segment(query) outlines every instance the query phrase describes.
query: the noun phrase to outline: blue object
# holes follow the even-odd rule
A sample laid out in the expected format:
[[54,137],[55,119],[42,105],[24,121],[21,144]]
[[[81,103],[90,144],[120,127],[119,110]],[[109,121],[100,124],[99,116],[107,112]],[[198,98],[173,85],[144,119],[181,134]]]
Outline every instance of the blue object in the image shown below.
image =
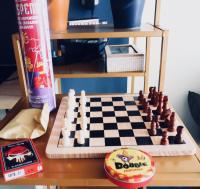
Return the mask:
[[114,25],[115,28],[130,28],[139,27],[141,24],[141,20],[145,2],[145,0],[110,0],[112,9]]
[[[62,92],[65,93],[71,88],[75,88],[76,92],[80,92],[82,89],[86,90],[86,93],[123,93],[127,92],[127,78],[83,78],[79,79],[63,79],[61,80],[62,88]],[[102,20],[107,20],[109,25],[113,23],[112,14],[111,8],[109,0],[101,0],[98,6],[95,6],[94,15],[94,17],[96,17]],[[70,1],[69,20],[81,19],[88,18],[91,16],[91,11],[83,8],[80,4],[80,0],[72,0],[74,1]],[[119,39],[114,39],[114,38],[109,40],[109,44],[125,44],[129,43],[127,38]]]

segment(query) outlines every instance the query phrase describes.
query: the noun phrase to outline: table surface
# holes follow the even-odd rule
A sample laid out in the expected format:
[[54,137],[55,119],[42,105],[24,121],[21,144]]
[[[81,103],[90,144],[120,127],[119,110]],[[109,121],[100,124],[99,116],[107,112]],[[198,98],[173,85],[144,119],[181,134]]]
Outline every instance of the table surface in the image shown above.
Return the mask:
[[[48,129],[46,134],[38,139],[33,140],[35,143],[42,160],[44,168],[43,172],[32,175],[15,180],[7,182],[5,182],[2,175],[0,177],[0,185],[8,184],[11,185],[48,185],[71,186],[86,186],[84,187],[93,186],[114,186],[105,178],[103,167],[104,159],[48,159],[45,154],[46,145],[50,135],[51,131],[55,118],[57,110],[56,110],[50,114],[50,119]],[[197,146],[197,153],[193,156],[167,157],[154,157],[156,164],[156,173],[152,180],[149,184],[149,186],[200,186],[200,151]],[[28,102],[26,98],[21,98],[4,120],[0,122],[0,129],[7,123],[22,109],[29,107]],[[0,145],[7,144],[11,142],[11,141],[0,140]],[[61,99],[61,95],[57,96],[57,100],[58,108]]]

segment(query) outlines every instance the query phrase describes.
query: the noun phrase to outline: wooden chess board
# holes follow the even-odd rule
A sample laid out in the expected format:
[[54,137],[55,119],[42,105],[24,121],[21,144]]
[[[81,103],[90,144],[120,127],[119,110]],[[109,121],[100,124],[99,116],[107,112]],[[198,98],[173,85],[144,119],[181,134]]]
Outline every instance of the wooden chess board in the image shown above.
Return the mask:
[[[80,130],[80,102],[79,104],[80,97],[77,96],[76,100],[75,117],[73,124],[73,127],[70,133],[70,142],[65,148],[62,143],[62,135],[61,130],[64,126],[64,116],[67,110],[67,103],[68,97],[63,97],[56,118],[48,143],[46,149],[46,155],[50,158],[91,158],[104,157],[106,153],[121,147],[130,147],[143,150],[150,153],[153,156],[172,156],[191,155],[195,154],[196,149],[186,132],[183,132],[183,136],[184,144],[174,144],[174,139],[177,132],[169,132],[169,145],[160,145],[160,141],[162,137],[162,131],[167,129],[165,122],[159,119],[160,128],[157,131],[157,136],[151,136],[150,131],[150,123],[146,119],[147,114],[142,112],[142,108],[137,99],[131,95],[102,95],[100,96],[91,96],[87,97],[86,110],[86,114],[88,118],[88,128],[84,145],[77,144],[77,137]],[[155,112],[155,108],[151,106],[152,112]],[[176,126],[181,124],[176,120]]]

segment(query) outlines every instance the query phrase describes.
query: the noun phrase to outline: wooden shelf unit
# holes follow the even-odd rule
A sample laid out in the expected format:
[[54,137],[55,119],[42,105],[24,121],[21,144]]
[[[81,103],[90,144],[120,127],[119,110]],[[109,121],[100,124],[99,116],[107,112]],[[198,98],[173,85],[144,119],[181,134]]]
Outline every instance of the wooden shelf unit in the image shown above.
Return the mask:
[[[66,39],[76,39],[99,38],[128,38],[126,37],[134,38],[135,42],[138,37],[142,37],[146,38],[145,66],[144,72],[124,72],[110,73],[100,72],[96,67],[90,67],[86,70],[86,65],[82,66],[80,64],[60,66],[54,66],[54,76],[58,82],[58,86],[62,85],[61,84],[61,78],[85,78],[108,77],[132,77],[131,88],[131,94],[134,90],[134,78],[140,76],[144,76],[144,92],[147,94],[149,86],[149,73],[150,61],[151,37],[157,37],[161,38],[160,68],[159,75],[158,87],[161,92],[164,88],[165,71],[166,63],[167,50],[168,40],[168,31],[163,29],[159,25],[161,0],[155,0],[155,7],[154,24],[145,24],[140,27],[135,29],[115,29],[111,26],[107,26],[85,27],[71,27],[65,32],[51,32],[51,40]],[[25,75],[23,67],[22,55],[20,45],[19,38],[19,34],[13,34],[12,38],[17,65],[21,90],[23,95],[28,96],[26,83],[25,80]]]

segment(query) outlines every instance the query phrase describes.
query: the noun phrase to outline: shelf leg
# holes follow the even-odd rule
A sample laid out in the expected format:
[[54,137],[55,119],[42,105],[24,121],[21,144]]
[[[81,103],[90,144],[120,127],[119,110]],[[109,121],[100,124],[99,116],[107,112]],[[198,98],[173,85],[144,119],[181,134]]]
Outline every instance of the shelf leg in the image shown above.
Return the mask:
[[134,87],[135,81],[135,77],[131,77],[131,94],[134,94]]
[[149,83],[149,73],[150,57],[150,53],[151,39],[152,38],[148,37],[146,39],[146,52],[145,65],[145,69],[144,84],[144,93],[148,93]]
[[57,79],[58,92],[58,94],[62,94],[61,80],[61,78],[57,78],[56,81]]
[[161,53],[160,64],[159,79],[159,91],[163,91],[164,89],[165,72],[166,68],[167,55],[168,41],[168,31],[163,31],[163,34],[161,46]]

